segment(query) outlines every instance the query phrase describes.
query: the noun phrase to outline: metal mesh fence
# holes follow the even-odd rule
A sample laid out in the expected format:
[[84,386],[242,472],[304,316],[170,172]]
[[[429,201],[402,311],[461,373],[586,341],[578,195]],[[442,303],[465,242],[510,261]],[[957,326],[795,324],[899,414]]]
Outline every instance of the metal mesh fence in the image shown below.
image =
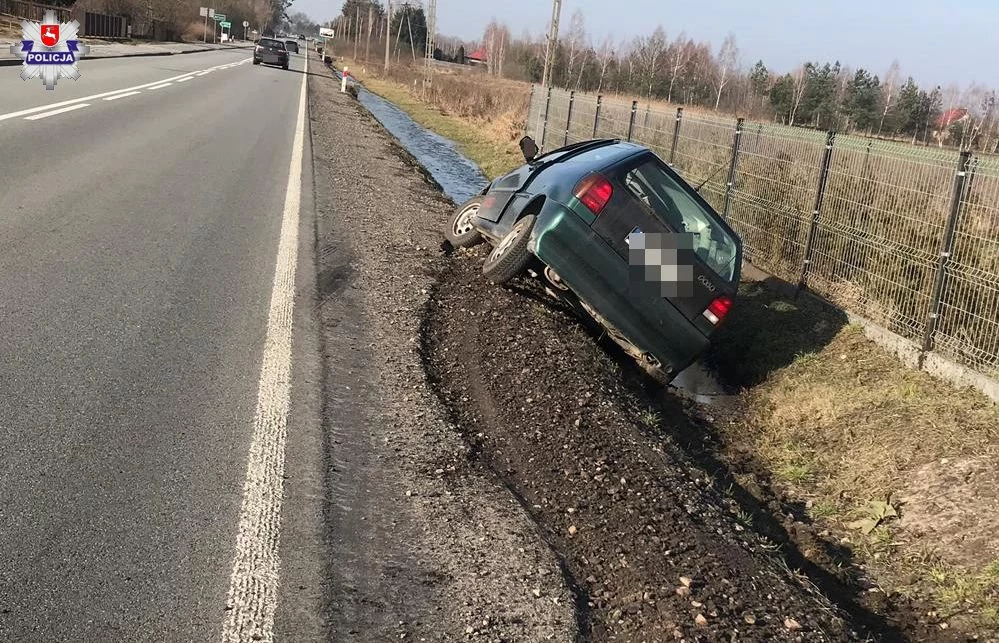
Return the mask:
[[[813,130],[762,123],[744,123],[736,145],[737,119],[686,114],[673,108],[552,89],[533,93],[530,115],[534,135],[546,151],[594,137],[629,139],[650,148],[700,190],[708,202],[725,215],[744,241],[748,261],[790,282],[804,281],[813,290],[843,308],[873,320],[897,334],[994,377],[999,376],[999,158],[972,157],[966,176],[957,176],[960,153],[854,136],[833,136]],[[733,160],[737,164],[732,187],[727,185]],[[950,249],[942,248],[949,230],[954,230]],[[961,189],[960,199],[955,200],[955,185]]]
[[810,282],[814,289],[842,307],[860,314],[908,339],[922,339],[929,303],[958,155],[954,153],[916,148],[904,156],[876,141],[843,137],[835,142],[819,224]]
[[941,296],[941,310],[935,337],[936,349],[953,358],[972,365],[994,377],[999,377],[999,161],[994,158],[975,158],[970,166],[950,258],[946,268],[944,286]]
[[815,202],[825,138],[822,134],[806,130],[797,131],[763,124],[748,124],[743,127],[730,223],[743,238],[750,261],[773,274],[789,281],[797,281],[802,271],[809,225]]

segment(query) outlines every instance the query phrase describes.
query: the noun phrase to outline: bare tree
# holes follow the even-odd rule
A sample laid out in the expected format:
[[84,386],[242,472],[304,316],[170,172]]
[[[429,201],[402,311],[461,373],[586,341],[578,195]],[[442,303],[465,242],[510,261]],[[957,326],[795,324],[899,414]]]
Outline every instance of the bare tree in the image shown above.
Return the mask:
[[892,106],[892,101],[895,96],[895,91],[900,82],[901,78],[900,68],[898,60],[894,59],[885,75],[881,86],[884,94],[884,105],[880,119],[876,136],[881,137],[885,119]]
[[719,51],[717,62],[716,80],[715,83],[716,93],[715,110],[718,110],[722,93],[729,81],[738,61],[738,48],[736,44],[734,33],[729,33],[726,37]]
[[684,32],[681,32],[675,41],[670,44],[666,54],[669,77],[669,82],[667,96],[667,101],[672,102],[673,91],[677,80],[684,72],[686,67],[690,60],[693,49],[690,42],[686,37]]
[[797,112],[808,85],[809,73],[806,65],[801,65],[792,72],[792,98],[788,124],[793,126]]
[[581,10],[577,8],[573,13],[570,19],[569,27],[561,41],[568,46],[568,49],[565,86],[568,87],[572,84],[573,71],[581,53],[585,54],[586,40],[586,34],[584,16]]
[[597,55],[599,67],[599,77],[597,89],[598,94],[602,90],[608,67],[610,62],[614,56],[614,45],[612,36],[608,35],[602,42]]
[[651,98],[657,77],[662,66],[665,55],[667,44],[665,33],[661,26],[657,26],[651,36],[641,38],[636,41],[635,52],[643,77],[644,84],[648,91],[647,96]]

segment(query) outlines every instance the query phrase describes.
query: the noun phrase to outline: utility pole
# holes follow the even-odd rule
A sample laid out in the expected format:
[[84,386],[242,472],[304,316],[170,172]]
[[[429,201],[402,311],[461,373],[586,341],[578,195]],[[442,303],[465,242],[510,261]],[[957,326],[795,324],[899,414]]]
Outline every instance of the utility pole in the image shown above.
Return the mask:
[[556,45],[558,38],[558,28],[561,9],[561,0],[553,0],[552,17],[547,42],[545,61],[542,83],[542,87],[546,87],[549,85]]
[[428,0],[427,27],[426,52],[425,53],[426,60],[425,83],[429,83],[431,79],[434,58],[436,26],[437,0]]
[[390,59],[390,44],[391,40],[390,35],[390,31],[392,7],[392,0],[387,1],[386,17],[385,40],[385,58],[384,71],[387,72],[389,67]]

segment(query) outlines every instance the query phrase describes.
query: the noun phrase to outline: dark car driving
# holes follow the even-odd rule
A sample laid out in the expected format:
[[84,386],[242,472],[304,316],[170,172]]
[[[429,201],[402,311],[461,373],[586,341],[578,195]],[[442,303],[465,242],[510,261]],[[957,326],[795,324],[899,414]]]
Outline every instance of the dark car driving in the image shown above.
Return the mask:
[[295,40],[289,39],[285,41],[285,45],[289,52],[295,53],[299,53],[299,43]]
[[485,241],[494,247],[482,266],[485,277],[499,285],[527,272],[543,273],[551,294],[565,300],[598,322],[605,331],[649,372],[668,382],[690,365],[708,348],[712,335],[725,318],[735,298],[740,277],[743,242],[704,198],[649,148],[618,140],[588,140],[537,156],[535,143],[526,136],[521,143],[528,163],[491,182],[480,194],[456,209],[444,232],[453,246],[469,247]]
[[285,70],[289,69],[290,55],[284,42],[274,38],[261,38],[258,41],[253,54],[253,64],[257,65],[262,63],[272,65],[280,65]]

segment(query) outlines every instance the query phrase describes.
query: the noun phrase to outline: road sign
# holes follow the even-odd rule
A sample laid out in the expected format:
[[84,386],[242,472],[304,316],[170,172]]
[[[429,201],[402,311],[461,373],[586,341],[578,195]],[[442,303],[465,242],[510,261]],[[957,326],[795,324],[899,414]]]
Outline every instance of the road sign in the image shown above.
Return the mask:
[[220,22],[225,20],[226,18],[225,14],[215,13],[213,17],[217,22]]
[[199,14],[202,17],[207,17],[209,14],[209,8],[205,7],[200,7]]
[[219,25],[223,28],[231,28],[231,23],[226,21],[222,21]]
[[326,28],[320,28],[320,35],[324,37],[330,38],[334,38],[335,33],[332,29]]
[[215,14],[215,10],[211,8],[209,8],[208,11],[208,15],[209,17],[213,17]]
[[242,26],[245,28],[249,26],[249,21],[243,21]]

